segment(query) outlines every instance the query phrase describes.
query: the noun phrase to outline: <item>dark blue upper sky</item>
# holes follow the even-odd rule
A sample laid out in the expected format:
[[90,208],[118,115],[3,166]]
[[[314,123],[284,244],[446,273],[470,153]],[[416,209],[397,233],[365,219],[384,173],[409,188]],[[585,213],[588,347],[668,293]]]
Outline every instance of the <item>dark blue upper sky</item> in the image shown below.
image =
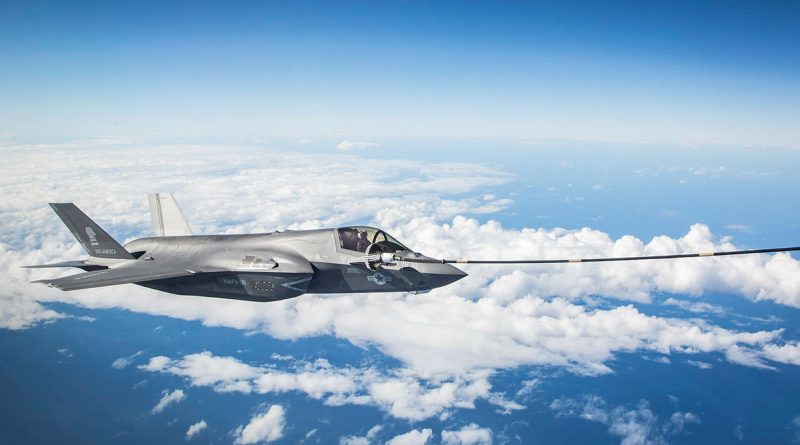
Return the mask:
[[640,141],[678,141],[797,145],[800,95],[800,6],[795,2],[570,2],[532,4],[525,2],[318,2],[29,2],[5,3],[0,21],[0,132],[15,134],[117,134],[304,135],[338,133],[410,136],[564,138]]

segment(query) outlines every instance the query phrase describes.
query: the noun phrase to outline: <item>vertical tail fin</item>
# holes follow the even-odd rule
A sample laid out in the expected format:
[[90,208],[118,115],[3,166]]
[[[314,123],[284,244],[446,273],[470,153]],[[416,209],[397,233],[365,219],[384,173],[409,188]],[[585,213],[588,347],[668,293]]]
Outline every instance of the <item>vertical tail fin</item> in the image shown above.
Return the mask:
[[104,258],[129,259],[135,258],[119,244],[98,225],[86,215],[76,206],[72,203],[51,203],[49,204],[80,243],[84,249],[90,256]]
[[185,220],[172,194],[164,193],[155,193],[148,196],[151,218],[154,234],[159,237],[164,236],[188,236],[193,234],[191,229]]

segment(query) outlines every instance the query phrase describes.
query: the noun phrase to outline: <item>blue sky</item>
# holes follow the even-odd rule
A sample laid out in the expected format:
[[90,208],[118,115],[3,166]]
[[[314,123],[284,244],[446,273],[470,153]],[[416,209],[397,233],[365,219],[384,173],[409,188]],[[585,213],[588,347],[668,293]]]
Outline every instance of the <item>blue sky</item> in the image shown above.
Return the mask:
[[623,3],[569,2],[548,5],[523,2],[394,3],[376,2],[235,2],[231,3],[91,2],[17,2],[4,5],[0,26],[0,96],[0,132],[18,135],[147,135],[240,136],[348,134],[399,136],[556,138],[594,140],[797,145],[800,95],[800,30],[800,9],[795,2],[715,2]]

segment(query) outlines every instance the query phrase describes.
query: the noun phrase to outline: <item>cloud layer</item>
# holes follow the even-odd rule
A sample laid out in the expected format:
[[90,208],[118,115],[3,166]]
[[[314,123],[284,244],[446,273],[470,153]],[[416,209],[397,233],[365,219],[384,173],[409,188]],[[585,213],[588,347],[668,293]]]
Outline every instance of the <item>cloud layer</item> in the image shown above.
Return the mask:
[[681,433],[687,425],[694,423],[700,423],[700,419],[696,414],[689,412],[674,412],[667,420],[663,421],[651,410],[648,402],[642,399],[633,409],[623,406],[609,407],[605,400],[598,396],[591,395],[580,399],[574,399],[564,398],[553,401],[550,406],[559,416],[576,416],[591,421],[607,425],[610,434],[621,437],[620,445],[646,445],[665,444],[667,437]]
[[344,140],[336,144],[336,149],[344,151],[351,150],[364,149],[379,146],[381,144],[370,142]]
[[[613,358],[621,352],[647,351],[665,362],[672,353],[711,353],[741,365],[773,369],[778,363],[800,365],[797,339],[786,338],[780,329],[747,331],[725,328],[697,319],[679,319],[648,315],[652,293],[665,292],[690,296],[668,300],[671,305],[694,314],[720,313],[720,307],[689,299],[711,291],[800,307],[800,263],[787,254],[620,264],[573,264],[549,266],[468,266],[469,278],[425,295],[398,294],[307,296],[277,303],[265,304],[170,295],[130,285],[66,293],[27,283],[31,279],[57,275],[60,271],[18,269],[20,265],[81,258],[85,255],[45,202],[74,201],[121,241],[150,234],[145,193],[157,190],[174,192],[196,233],[241,233],[368,223],[379,225],[416,250],[435,257],[486,259],[554,258],[649,255],[736,249],[729,239],[718,239],[706,225],[694,224],[682,238],[660,236],[646,242],[628,235],[615,239],[596,229],[533,228],[511,229],[493,221],[480,222],[475,217],[507,209],[513,201],[487,193],[488,188],[514,180],[509,174],[479,165],[413,161],[369,160],[371,171],[381,175],[364,175],[363,158],[279,153],[252,147],[179,146],[81,148],[69,145],[44,147],[13,145],[2,148],[8,167],[0,179],[3,188],[0,253],[0,267],[9,272],[0,277],[0,328],[21,329],[65,316],[42,306],[40,302],[65,302],[93,308],[120,308],[264,333],[286,340],[330,334],[359,346],[372,346],[401,363],[397,369],[382,370],[361,366],[338,368],[319,362],[295,362],[286,370],[202,352],[181,357],[151,357],[142,370],[178,375],[194,385],[210,387],[219,392],[266,393],[297,391],[328,404],[369,404],[399,419],[421,420],[456,409],[472,408],[476,400],[486,400],[505,410],[517,408],[516,402],[492,391],[491,378],[496,369],[532,366],[554,367],[589,376],[613,372]],[[236,432],[239,443],[282,435],[283,408],[276,405],[256,415]],[[453,430],[447,440],[486,436],[480,431]],[[617,302],[617,307],[599,308],[591,303],[599,295]],[[32,184],[23,179],[37,173],[49,179]],[[126,367],[135,356],[116,361],[118,367]],[[423,438],[425,430],[417,430],[408,440]]]
[[[203,350],[178,357],[152,356],[143,365],[138,353],[112,362],[120,370],[138,361],[140,371],[178,376],[192,386],[208,387],[220,393],[270,394],[297,392],[331,406],[348,404],[374,406],[393,418],[420,421],[487,402],[503,413],[523,408],[518,399],[530,392],[536,380],[511,390],[513,396],[496,392],[491,383],[497,370],[528,366],[549,367],[583,375],[599,375],[614,372],[614,359],[619,353],[642,352],[663,363],[678,354],[713,354],[733,364],[775,370],[782,364],[800,366],[800,345],[780,329],[725,328],[697,318],[669,318],[649,314],[652,293],[681,294],[664,303],[693,317],[704,314],[724,315],[724,309],[701,300],[709,291],[800,308],[800,263],[787,254],[620,264],[573,264],[549,266],[467,266],[470,277],[427,294],[308,295],[288,301],[265,304],[170,295],[130,285],[66,293],[27,283],[63,271],[18,269],[20,265],[82,258],[86,255],[44,203],[73,200],[121,241],[150,235],[145,193],[158,190],[174,192],[196,233],[242,233],[366,223],[380,226],[414,249],[435,257],[485,259],[555,258],[650,255],[737,249],[730,239],[718,239],[706,225],[695,224],[681,237],[658,236],[648,241],[626,235],[617,239],[592,228],[506,228],[485,216],[510,208],[514,201],[491,193],[491,188],[514,180],[511,174],[472,164],[360,159],[356,157],[276,153],[253,147],[182,146],[87,148],[64,146],[12,146],[1,148],[9,166],[0,177],[3,188],[0,251],[0,266],[9,272],[0,277],[0,328],[23,329],[67,316],[41,305],[48,302],[65,302],[92,308],[118,308],[262,333],[286,340],[317,336],[335,336],[360,347],[373,347],[400,363],[393,370],[359,362],[337,367],[322,359],[309,361],[276,356],[277,363],[249,363]],[[699,420],[694,413],[677,412],[662,420],[645,404],[611,407],[600,398],[581,399],[561,399],[550,406],[561,415],[577,415],[603,424],[625,443],[658,443]],[[233,432],[237,444],[274,441],[284,436],[287,410],[279,404],[261,408]],[[441,432],[442,443],[492,443],[492,431],[472,424]],[[435,439],[431,429],[414,429],[389,440],[398,443],[424,443]],[[152,412],[157,413],[186,398],[183,389],[165,393]],[[370,434],[343,438],[343,443],[373,443],[379,429]],[[201,420],[185,433],[189,439],[207,427]],[[47,174],[48,181],[25,183],[32,174]],[[595,306],[596,297],[606,297],[612,305]],[[706,363],[681,356],[680,362]]]
[[309,397],[332,406],[351,404],[376,406],[394,417],[411,420],[422,420],[439,414],[450,408],[473,408],[476,400],[480,398],[496,404],[505,404],[503,398],[490,392],[489,373],[485,371],[437,379],[434,383],[417,377],[410,369],[382,370],[372,367],[333,367],[325,359],[319,359],[314,362],[295,362],[291,368],[279,370],[269,365],[250,365],[232,357],[220,357],[205,351],[175,359],[162,356],[151,357],[147,363],[140,366],[140,370],[184,377],[191,385],[210,387],[221,393],[233,392],[266,394],[292,391],[305,393]]
[[[288,392],[300,392],[327,405],[372,405],[396,418],[419,421],[456,409],[473,409],[477,400],[483,400],[506,412],[524,407],[504,394],[492,391],[491,377],[495,368],[526,365],[560,366],[577,373],[592,375],[612,372],[606,364],[616,350],[648,350],[669,354],[676,351],[683,353],[720,352],[732,363],[755,367],[768,367],[766,360],[797,365],[798,348],[796,344],[777,345],[769,342],[776,339],[780,332],[737,333],[716,327],[701,328],[688,322],[635,315],[632,308],[626,307],[599,315],[598,319],[586,318],[584,311],[576,314],[581,323],[570,325],[568,320],[552,318],[555,308],[537,308],[548,315],[532,324],[543,324],[539,333],[530,333],[531,337],[544,336],[543,344],[533,345],[497,343],[478,354],[489,356],[481,363],[434,365],[410,360],[407,366],[395,369],[382,369],[372,366],[334,367],[323,358],[312,362],[294,360],[288,368],[284,359],[280,369],[274,364],[247,364],[234,357],[221,357],[206,351],[177,358],[154,356],[138,368],[144,371],[180,376],[193,386],[210,387],[219,393],[272,394]],[[449,356],[458,363],[458,356],[471,357],[476,351],[456,346],[457,340],[469,334],[466,330],[453,333],[453,344],[441,343],[441,350],[458,349]],[[525,397],[534,382],[524,382],[513,397]],[[512,329],[499,334],[484,336],[509,338]],[[564,334],[553,330],[556,325],[563,325]],[[524,325],[523,320],[511,320],[512,325]],[[529,305],[526,310],[537,310]]]
[[[96,308],[115,307],[194,320],[210,325],[260,330],[284,339],[331,334],[358,344],[371,344],[420,373],[454,373],[531,364],[561,366],[582,374],[608,372],[607,363],[616,352],[644,349],[668,353],[675,351],[719,351],[740,364],[766,343],[781,349],[780,332],[734,332],[694,320],[677,320],[649,316],[628,305],[601,311],[572,301],[598,295],[647,303],[653,291],[699,295],[705,292],[722,292],[800,306],[800,263],[787,254],[620,264],[575,264],[548,266],[469,266],[470,277],[421,297],[393,294],[367,295],[308,296],[268,305],[169,295],[133,286],[65,293],[26,283],[30,279],[63,272],[19,269],[19,265],[84,257],[76,242],[43,202],[74,200],[121,239],[149,234],[141,176],[148,176],[147,189],[174,190],[197,233],[239,233],[284,227],[305,228],[372,220],[417,250],[436,257],[512,259],[644,255],[735,249],[728,240],[717,240],[706,226],[694,224],[686,235],[676,239],[660,236],[646,243],[630,235],[615,239],[595,229],[506,229],[496,222],[479,223],[461,212],[492,212],[511,204],[507,199],[481,193],[482,188],[512,180],[509,175],[478,165],[413,161],[370,160],[371,165],[385,173],[379,178],[363,177],[357,157],[273,153],[253,147],[180,146],[137,148],[135,160],[127,148],[102,148],[4,146],[4,155],[18,168],[0,179],[9,192],[2,196],[7,213],[0,221],[4,234],[0,263],[9,273],[1,278],[5,293],[0,310],[4,326],[20,328],[61,315],[43,308],[35,301],[62,301]],[[18,179],[45,167],[53,181],[22,189]],[[89,179],[74,165],[91,165],[93,173]],[[708,306],[680,304],[691,310],[713,309]],[[69,157],[71,166],[58,160]],[[143,166],[141,157],[153,161]]]

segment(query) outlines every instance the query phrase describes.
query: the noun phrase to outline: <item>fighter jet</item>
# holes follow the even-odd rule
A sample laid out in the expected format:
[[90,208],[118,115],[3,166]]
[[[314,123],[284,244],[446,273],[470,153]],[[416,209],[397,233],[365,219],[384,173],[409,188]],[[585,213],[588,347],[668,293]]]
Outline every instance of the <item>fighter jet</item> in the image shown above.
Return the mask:
[[412,250],[381,229],[364,226],[235,235],[194,235],[182,215],[172,194],[149,194],[151,220],[155,236],[137,239],[122,246],[71,202],[49,204],[89,255],[88,259],[25,267],[33,268],[76,267],[86,272],[59,278],[33,281],[66,291],[131,283],[169,293],[264,302],[288,299],[307,293],[325,294],[334,293],[399,292],[423,293],[459,280],[468,274],[450,264],[545,264],[651,260],[798,251],[800,247],[794,247],[650,256],[571,259],[475,260],[452,260],[431,258]]
[[296,297],[305,293],[424,292],[449,284],[466,276],[464,272],[448,264],[437,262],[413,264],[391,260],[394,256],[425,260],[431,259],[413,251],[382,230],[365,226],[236,235],[193,235],[171,194],[149,194],[151,221],[156,236],[137,239],[122,246],[97,224],[72,203],[53,203],[49,204],[89,255],[88,259],[25,267],[33,268],[76,267],[87,272],[60,278],[34,281],[67,291],[131,283],[169,293],[266,302]]

